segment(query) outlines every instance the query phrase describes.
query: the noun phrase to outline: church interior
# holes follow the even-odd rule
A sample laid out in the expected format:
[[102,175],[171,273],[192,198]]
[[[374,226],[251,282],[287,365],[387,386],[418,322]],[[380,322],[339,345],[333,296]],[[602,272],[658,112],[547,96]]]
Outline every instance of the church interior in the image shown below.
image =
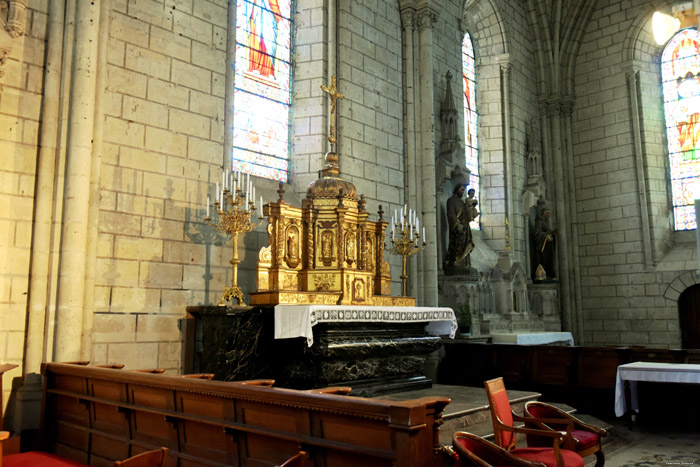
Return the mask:
[[[152,449],[167,448],[152,465],[283,465],[466,465],[487,436],[508,464],[519,450],[496,422],[503,377],[514,410],[545,410],[535,402],[540,393],[567,404],[627,417],[636,403],[620,367],[631,364],[627,381],[645,381],[635,361],[683,369],[690,382],[700,383],[700,235],[695,221],[700,191],[700,0],[0,0],[0,280],[0,427],[9,437],[0,444],[0,457],[45,443],[53,453],[84,465],[105,465]],[[603,432],[592,431],[597,441],[584,449],[565,440],[551,449],[557,466],[599,462]],[[670,389],[640,384],[639,406],[652,405]],[[487,428],[470,430],[478,407]],[[689,384],[676,393],[692,398]],[[697,402],[687,413],[700,415]]]

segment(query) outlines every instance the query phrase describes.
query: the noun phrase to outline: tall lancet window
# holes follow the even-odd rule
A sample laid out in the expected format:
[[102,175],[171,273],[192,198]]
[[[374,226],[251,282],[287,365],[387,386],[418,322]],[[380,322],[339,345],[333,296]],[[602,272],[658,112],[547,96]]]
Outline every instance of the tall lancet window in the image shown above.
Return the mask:
[[697,227],[694,209],[694,199],[700,196],[700,36],[696,29],[686,29],[675,35],[666,46],[662,55],[662,74],[665,117],[666,121],[675,227],[676,230],[691,230]]
[[[476,192],[476,197],[479,198],[480,188],[477,130],[477,117],[475,91],[475,59],[473,45],[469,33],[466,33],[463,39],[462,48],[463,83],[465,136],[465,150],[466,166],[471,172],[468,189],[474,188]],[[479,229],[480,224],[478,216],[471,224],[472,229]]]
[[235,75],[232,168],[257,176],[282,181],[288,180],[290,92],[291,74],[292,0],[237,0]]

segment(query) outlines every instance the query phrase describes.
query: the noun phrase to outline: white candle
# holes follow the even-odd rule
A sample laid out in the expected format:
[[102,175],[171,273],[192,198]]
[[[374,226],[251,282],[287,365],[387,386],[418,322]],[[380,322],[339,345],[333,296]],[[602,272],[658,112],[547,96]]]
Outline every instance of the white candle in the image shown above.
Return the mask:
[[219,187],[219,183],[217,180],[216,185],[216,190],[215,192],[217,196],[217,201],[218,201],[220,197],[219,193],[220,193]]
[[222,173],[222,189],[226,189],[226,174],[224,170]]
[[394,238],[394,226],[392,223],[392,232],[391,230],[392,241]]
[[234,178],[232,186],[232,192],[234,196],[235,199],[236,189],[236,182]]
[[404,213],[407,212],[407,204],[405,204],[404,207],[404,212],[403,210]]
[[223,189],[220,193],[219,198],[220,196],[220,210],[222,210],[223,212],[224,204],[224,196]]
[[246,186],[248,189],[249,192],[250,190],[250,173],[247,173],[246,176]]
[[423,237],[423,243],[427,242],[426,241],[425,231],[425,227],[424,226],[422,231]]
[[246,192],[246,195],[244,209],[246,210],[248,209],[249,193],[250,192]]
[[206,208],[207,218],[211,217],[210,216],[210,197],[211,196],[207,195],[207,201]]
[[394,215],[392,219],[398,219],[398,216],[396,208],[394,211]]
[[259,214],[262,218],[263,214],[263,198],[261,194],[260,199],[260,214]]
[[252,190],[251,200],[253,201],[254,204],[255,196],[255,188],[253,185]]

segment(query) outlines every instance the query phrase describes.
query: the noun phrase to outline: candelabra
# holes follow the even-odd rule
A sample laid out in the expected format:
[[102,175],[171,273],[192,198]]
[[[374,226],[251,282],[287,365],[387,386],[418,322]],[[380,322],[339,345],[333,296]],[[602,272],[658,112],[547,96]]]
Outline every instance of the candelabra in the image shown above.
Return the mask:
[[217,306],[226,306],[228,301],[237,300],[238,306],[245,306],[243,293],[238,283],[238,266],[240,262],[238,254],[238,236],[254,230],[256,226],[262,224],[263,201],[261,195],[259,207],[260,222],[256,224],[251,219],[256,210],[255,201],[255,187],[251,185],[249,173],[245,176],[245,188],[242,183],[242,175],[240,170],[235,178],[232,171],[227,177],[225,171],[222,175],[221,188],[217,181],[216,188],[217,199],[214,203],[218,217],[218,221],[212,222],[210,215],[210,197],[207,195],[207,216],[205,220],[218,230],[231,235],[233,248],[232,258],[229,262],[233,268],[231,286],[226,286],[225,291]]
[[[397,212],[395,211],[391,221],[391,246],[388,251],[393,254],[402,256],[402,273],[400,277],[402,281],[402,296],[407,296],[407,283],[408,279],[407,266],[407,258],[421,250],[426,246],[425,237],[425,227],[422,228],[422,237],[420,233],[420,222],[415,211],[408,209],[406,205]],[[398,235],[395,233],[398,228]]]

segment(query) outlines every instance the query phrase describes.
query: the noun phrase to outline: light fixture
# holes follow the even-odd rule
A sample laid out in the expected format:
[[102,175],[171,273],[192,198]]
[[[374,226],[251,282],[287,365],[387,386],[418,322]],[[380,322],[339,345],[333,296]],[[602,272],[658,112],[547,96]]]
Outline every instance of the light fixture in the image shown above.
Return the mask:
[[657,11],[653,14],[652,21],[652,27],[654,39],[658,45],[664,45],[670,38],[674,34],[680,29],[680,21],[678,18]]

